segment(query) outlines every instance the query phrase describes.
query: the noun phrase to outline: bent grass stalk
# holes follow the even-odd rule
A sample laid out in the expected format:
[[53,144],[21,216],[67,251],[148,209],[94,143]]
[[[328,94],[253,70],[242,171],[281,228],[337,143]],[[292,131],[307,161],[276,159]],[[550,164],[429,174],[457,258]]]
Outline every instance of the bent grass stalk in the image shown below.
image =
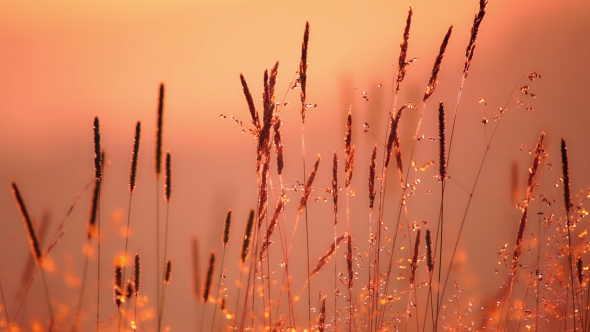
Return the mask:
[[27,233],[32,254],[38,267],[41,271],[49,314],[50,316],[49,331],[53,331],[54,316],[45,274],[43,266],[43,256],[41,248],[30,218],[19,190],[15,182],[11,182],[12,189],[19,211],[24,222]]

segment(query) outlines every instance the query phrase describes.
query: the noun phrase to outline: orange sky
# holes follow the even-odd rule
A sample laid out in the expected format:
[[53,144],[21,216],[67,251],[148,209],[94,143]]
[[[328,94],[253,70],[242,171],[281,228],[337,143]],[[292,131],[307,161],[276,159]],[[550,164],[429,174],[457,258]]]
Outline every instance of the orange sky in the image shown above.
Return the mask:
[[[356,182],[360,203],[365,201],[366,166],[372,145],[381,141],[390,98],[389,91],[409,1],[119,1],[56,1],[49,3],[6,1],[0,4],[0,137],[3,154],[0,158],[0,208],[4,217],[0,238],[0,254],[0,277],[4,287],[20,284],[20,274],[9,274],[12,269],[20,271],[29,255],[26,237],[8,185],[17,180],[36,220],[47,210],[51,217],[50,235],[80,191],[81,199],[68,220],[67,233],[52,255],[65,272],[68,252],[79,265],[90,192],[82,190],[92,177],[92,121],[95,115],[101,119],[103,144],[110,162],[105,183],[109,197],[103,207],[105,225],[115,211],[127,212],[127,177],[135,121],[141,121],[144,129],[141,145],[138,190],[134,198],[132,224],[148,223],[133,235],[130,250],[151,255],[154,184],[152,159],[158,84],[166,84],[164,144],[173,154],[175,179],[171,218],[171,256],[179,268],[168,295],[181,305],[192,309],[171,311],[167,322],[181,330],[194,324],[192,301],[185,288],[191,280],[188,251],[192,233],[199,236],[203,255],[212,249],[220,250],[221,220],[229,207],[236,213],[235,237],[242,231],[248,209],[255,205],[254,140],[231,121],[220,119],[220,114],[233,115],[248,123],[248,114],[238,75],[243,72],[258,104],[263,70],[280,61],[277,97],[281,100],[298,68],[304,22],[310,22],[308,101],[319,106],[309,112],[306,132],[308,170],[316,154],[322,154],[324,165],[317,188],[329,186],[328,158],[336,148],[343,154],[344,116],[350,104],[354,106],[359,164]],[[457,182],[470,188],[475,166],[459,170],[459,165],[476,165],[485,148],[481,117],[493,118],[496,106],[503,104],[520,77],[529,71],[538,71],[543,78],[529,85],[539,97],[531,101],[535,112],[517,110],[506,115],[480,190],[481,210],[496,203],[508,207],[492,219],[513,233],[519,213],[508,199],[510,166],[517,161],[524,182],[532,148],[541,130],[547,131],[547,152],[557,158],[559,137],[568,140],[575,191],[586,190],[590,180],[588,170],[590,114],[587,101],[590,48],[588,41],[590,6],[586,1],[526,1],[490,1],[461,103],[457,137]],[[451,23],[455,27],[439,78],[439,85],[426,112],[433,118],[435,101],[443,100],[449,107],[455,103],[472,19],[477,9],[477,1],[413,1],[414,15],[408,56],[419,60],[410,66],[399,101],[419,103],[443,34]],[[298,91],[288,93],[283,115],[287,160],[286,181],[302,180],[299,122]],[[410,141],[419,112],[409,113],[400,133],[406,145]],[[496,240],[486,240],[494,263],[497,247],[513,238],[499,234]],[[105,262],[111,262],[122,240],[111,233],[115,245],[105,251]],[[429,158],[430,145],[418,151],[416,164],[424,164]],[[484,224],[468,228],[467,232],[494,231],[494,227]],[[425,121],[423,135],[434,136],[435,122]],[[15,289],[8,290],[9,308],[17,303]],[[318,202],[317,215],[329,215],[329,207]],[[323,243],[314,248],[312,258],[321,255],[327,246]],[[105,305],[105,319],[116,311],[111,303]],[[236,241],[230,248],[234,265],[239,245]],[[361,134],[365,120],[372,127],[372,134]],[[55,274],[49,282],[57,289],[63,286]],[[366,218],[366,210],[358,208],[354,218]],[[484,96],[489,102],[488,109],[476,102]],[[425,188],[435,187],[435,180],[426,180]],[[75,295],[59,299],[69,305]],[[416,213],[415,221],[432,215]],[[366,91],[371,101],[363,101],[361,92]],[[551,183],[559,176],[556,172],[546,180]],[[489,267],[478,266],[484,276]],[[319,230],[313,240],[321,241]],[[466,249],[475,244],[465,240]],[[526,144],[524,152],[515,147]]]

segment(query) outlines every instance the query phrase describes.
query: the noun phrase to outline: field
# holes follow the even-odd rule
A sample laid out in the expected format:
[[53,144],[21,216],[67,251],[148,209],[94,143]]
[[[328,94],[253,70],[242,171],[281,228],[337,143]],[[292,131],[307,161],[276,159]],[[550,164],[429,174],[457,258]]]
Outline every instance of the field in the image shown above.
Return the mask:
[[1,140],[0,205],[4,218],[0,238],[0,329],[4,331],[486,331],[590,331],[590,267],[587,202],[590,190],[587,100],[590,48],[586,3],[474,1],[410,2],[307,2],[276,4],[270,1],[234,2],[107,2],[91,4],[64,1],[34,8],[18,3],[0,5],[0,76]]

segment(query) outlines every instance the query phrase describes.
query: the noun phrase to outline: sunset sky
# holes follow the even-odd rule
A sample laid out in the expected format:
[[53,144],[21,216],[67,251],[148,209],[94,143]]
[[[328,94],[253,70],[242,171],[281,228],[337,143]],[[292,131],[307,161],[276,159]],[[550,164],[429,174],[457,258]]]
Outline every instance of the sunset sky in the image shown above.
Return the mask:
[[[393,0],[351,1],[216,1],[212,0],[138,1],[58,1],[51,2],[7,1],[0,3],[0,205],[3,218],[0,240],[0,276],[9,311],[13,316],[21,289],[22,272],[30,255],[27,238],[9,186],[15,180],[36,223],[46,214],[50,220],[45,247],[79,193],[80,197],[65,225],[66,233],[50,255],[58,267],[48,275],[55,303],[71,307],[77,300],[79,289],[62,281],[69,272],[81,276],[93,167],[92,124],[95,115],[101,120],[102,145],[108,158],[101,211],[105,231],[103,320],[107,323],[116,313],[108,286],[112,276],[112,262],[125,243],[118,231],[126,221],[128,201],[127,184],[135,122],[142,121],[138,185],[132,204],[130,252],[146,256],[145,271],[153,271],[154,211],[155,186],[153,161],[158,85],[165,83],[164,147],[172,153],[174,177],[170,216],[170,257],[176,268],[169,290],[165,324],[177,331],[193,329],[200,309],[191,296],[190,240],[199,237],[202,273],[209,250],[221,251],[222,221],[228,209],[234,209],[235,225],[225,264],[236,266],[240,240],[249,209],[256,205],[255,139],[245,131],[251,122],[238,75],[243,72],[259,108],[264,70],[280,61],[276,102],[290,102],[282,108],[286,161],[284,181],[292,185],[303,181],[299,90],[288,90],[299,66],[302,36],[306,21],[311,25],[308,64],[308,102],[318,105],[309,110],[305,126],[306,163],[308,172],[319,153],[323,161],[312,198],[323,198],[309,205],[315,215],[311,258],[314,263],[330,244],[330,236],[324,241],[321,232],[332,232],[331,203],[323,203],[331,174],[330,161],[334,149],[342,156],[346,113],[352,105],[358,165],[353,186],[357,194],[352,200],[353,231],[359,231],[357,247],[363,251],[367,216],[366,181],[369,156],[374,143],[382,148],[401,38],[410,2]],[[562,136],[569,144],[573,192],[587,191],[590,184],[590,113],[587,100],[590,70],[590,3],[586,1],[490,0],[458,111],[454,167],[449,170],[457,185],[449,206],[450,233],[456,232],[467,194],[459,188],[471,188],[486,143],[497,121],[492,119],[513,95],[535,110],[516,109],[514,99],[509,103],[475,194],[473,221],[467,228],[460,248],[481,255],[471,266],[473,277],[462,281],[472,295],[486,301],[494,290],[485,289],[487,280],[499,286],[502,279],[493,274],[500,246],[513,242],[520,211],[514,207],[510,182],[512,165],[518,165],[519,191],[524,192],[531,151],[541,131],[546,131],[546,150],[555,169],[546,172],[545,185],[549,188],[559,180],[559,141]],[[450,115],[454,110],[464,62],[464,54],[479,1],[453,0],[435,1],[419,0],[411,2],[414,11],[407,57],[418,59],[409,66],[397,106],[411,101],[419,106],[441,41],[450,24],[454,28],[439,77],[439,85],[427,105],[421,131],[425,137],[436,137],[436,103],[444,101]],[[28,330],[30,317],[46,315],[45,307],[35,309],[34,300],[44,301],[41,281],[37,277],[18,323]],[[411,110],[402,119],[400,134],[407,159],[420,110]],[[415,159],[417,167],[436,157],[436,144],[425,139],[417,147]],[[433,168],[420,175],[423,190],[439,190]],[[435,223],[436,208],[422,208],[410,219]],[[84,308],[90,312],[84,326],[91,331],[96,298],[90,291]],[[288,211],[294,213],[300,192],[290,192]],[[146,294],[153,298],[153,276],[145,275]],[[236,269],[228,272],[226,283],[235,291]],[[535,82],[520,79],[533,70],[543,77]],[[538,98],[523,95],[517,87],[528,85]],[[396,173],[389,188],[397,196],[400,192]],[[91,286],[96,284],[96,259],[89,273]],[[314,300],[323,284],[319,281],[311,293]],[[494,234],[478,242],[473,234]],[[244,128],[230,119],[231,115],[244,122]],[[298,257],[294,264],[304,264],[304,257]],[[372,132],[363,133],[365,121]],[[305,240],[299,232],[295,243]],[[482,241],[488,249],[475,248]],[[484,116],[490,124],[482,126]]]

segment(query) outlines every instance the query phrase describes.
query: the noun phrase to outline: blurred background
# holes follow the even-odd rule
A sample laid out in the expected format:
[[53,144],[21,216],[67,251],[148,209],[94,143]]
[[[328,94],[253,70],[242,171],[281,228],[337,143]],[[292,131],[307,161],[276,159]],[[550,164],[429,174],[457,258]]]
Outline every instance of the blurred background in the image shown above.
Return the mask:
[[[28,240],[9,185],[16,180],[38,231],[47,222],[43,245],[46,249],[73,202],[78,201],[65,221],[65,233],[49,254],[54,265],[47,275],[55,313],[62,316],[62,326],[70,326],[79,294],[93,174],[92,122],[97,115],[101,122],[102,145],[107,157],[101,204],[101,221],[103,228],[101,322],[112,328],[117,310],[111,299],[112,268],[115,257],[123,252],[125,242],[120,229],[125,226],[129,202],[128,179],[135,123],[142,121],[138,181],[131,208],[130,253],[144,256],[143,290],[149,299],[144,310],[154,306],[155,191],[154,154],[158,85],[165,83],[164,148],[172,153],[173,189],[169,210],[169,257],[175,265],[162,324],[178,331],[195,330],[203,305],[193,298],[191,240],[198,239],[201,275],[205,272],[208,253],[215,249],[220,255],[223,220],[228,209],[234,209],[233,237],[227,249],[225,280],[230,311],[234,310],[241,238],[249,210],[256,205],[255,140],[248,132],[250,117],[238,76],[243,72],[259,109],[264,70],[280,62],[276,94],[281,107],[286,158],[284,182],[293,188],[303,181],[299,90],[289,89],[299,67],[304,23],[310,21],[307,101],[314,105],[308,111],[305,128],[306,168],[308,173],[318,153],[323,158],[309,205],[312,267],[330,245],[333,233],[330,194],[322,189],[331,186],[331,156],[336,149],[343,165],[346,111],[352,106],[357,161],[350,200],[351,223],[360,265],[368,246],[367,168],[374,143],[382,151],[393,82],[409,1],[166,1],[109,1],[56,1],[49,3],[7,1],[0,4],[0,206],[0,277],[9,314],[14,315],[27,283]],[[491,131],[499,126],[478,183],[459,245],[462,261],[450,277],[465,291],[464,299],[487,304],[507,277],[505,269],[496,274],[498,251],[505,243],[514,243],[520,212],[515,205],[523,200],[532,151],[541,131],[546,131],[546,162],[540,186],[548,196],[560,200],[559,140],[562,136],[568,143],[573,193],[587,192],[590,184],[588,130],[590,122],[587,99],[590,50],[590,3],[583,1],[491,1],[480,31],[474,57],[458,111],[446,211],[449,244],[453,244]],[[455,27],[440,71],[438,88],[428,102],[413,160],[418,168],[433,160],[435,165],[423,171],[411,171],[410,180],[420,179],[402,221],[435,227],[441,188],[436,177],[437,142],[427,138],[436,137],[436,103],[445,102],[449,116],[454,110],[469,36],[478,1],[415,1],[408,56],[417,60],[410,65],[398,101],[398,106],[411,101],[419,107],[442,38],[450,25]],[[24,330],[46,325],[47,316],[41,279],[37,276],[17,321]],[[84,303],[83,330],[94,329],[96,255],[92,255]],[[385,224],[393,229],[401,192],[395,169],[390,170]],[[406,111],[399,127],[406,166],[420,109]],[[318,292],[333,294],[333,274],[312,278],[312,302],[315,307]],[[300,289],[305,281],[305,255],[302,249],[292,261],[295,288]],[[277,242],[271,268],[279,281],[283,277]],[[291,190],[287,209],[292,223],[300,192]],[[305,245],[305,230],[301,223],[295,236],[295,247]],[[140,322],[140,331],[155,329],[155,318]],[[341,221],[346,220],[344,190],[341,195]],[[526,77],[532,70],[543,76],[531,83]],[[523,94],[519,88],[526,85],[537,97]],[[306,322],[305,306],[301,306],[302,322]],[[345,232],[345,222],[340,222],[339,233]],[[165,205],[160,201],[163,223]],[[501,127],[495,117],[502,115]]]

